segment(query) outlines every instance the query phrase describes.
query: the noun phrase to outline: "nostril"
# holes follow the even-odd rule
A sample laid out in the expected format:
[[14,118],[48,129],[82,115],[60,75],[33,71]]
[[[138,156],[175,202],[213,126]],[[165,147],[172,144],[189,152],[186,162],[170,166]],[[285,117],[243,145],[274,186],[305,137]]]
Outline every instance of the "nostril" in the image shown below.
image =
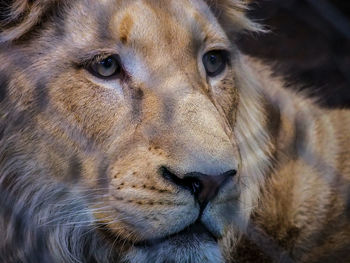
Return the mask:
[[160,174],[162,175],[164,179],[173,183],[190,191],[192,194],[197,195],[201,190],[202,186],[200,180],[194,177],[190,177],[190,176],[183,178],[178,177],[177,175],[170,171],[167,167],[163,166],[162,165],[159,169]]
[[193,194],[198,194],[200,192],[201,186],[201,185],[199,181],[195,181],[193,182],[192,183],[192,190]]
[[185,187],[186,188],[190,190],[191,190],[191,188],[187,182],[188,181],[184,180],[176,175],[176,174],[170,171],[167,167],[163,166],[162,165],[159,169],[159,171],[163,178],[179,186]]
[[159,173],[167,180],[172,181],[176,178],[175,174],[174,174],[168,170],[169,169],[164,166],[161,166],[159,169]]
[[192,192],[198,201],[202,205],[200,206],[205,206],[208,202],[214,198],[222,187],[231,179],[237,174],[237,170],[230,170],[218,175],[208,175],[196,172],[188,173],[183,179],[183,180],[191,183],[192,188]]
[[183,177],[179,177],[168,169],[167,167],[163,166],[160,169],[160,173],[162,174],[163,178],[181,187],[190,191],[195,197],[201,205],[204,205],[216,196],[221,187],[238,173],[236,170],[230,170],[218,175],[208,175],[197,172],[186,173]]
[[182,182],[183,186],[189,190],[193,195],[198,196],[202,189],[202,184],[198,178],[189,176],[184,178],[183,177]]

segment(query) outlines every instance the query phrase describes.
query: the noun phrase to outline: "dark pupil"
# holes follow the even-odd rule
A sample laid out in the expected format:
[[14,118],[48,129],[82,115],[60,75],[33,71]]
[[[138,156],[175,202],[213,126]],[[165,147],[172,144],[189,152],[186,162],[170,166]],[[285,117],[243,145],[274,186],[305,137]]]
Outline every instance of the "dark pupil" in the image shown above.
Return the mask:
[[107,69],[113,66],[113,60],[112,58],[108,58],[100,62],[103,67]]
[[215,74],[222,69],[223,65],[224,65],[223,60],[223,58],[221,54],[217,52],[213,53],[207,55],[206,60],[206,69],[208,73]]
[[210,54],[209,61],[212,65],[216,65],[218,62],[217,56],[215,55],[211,55]]

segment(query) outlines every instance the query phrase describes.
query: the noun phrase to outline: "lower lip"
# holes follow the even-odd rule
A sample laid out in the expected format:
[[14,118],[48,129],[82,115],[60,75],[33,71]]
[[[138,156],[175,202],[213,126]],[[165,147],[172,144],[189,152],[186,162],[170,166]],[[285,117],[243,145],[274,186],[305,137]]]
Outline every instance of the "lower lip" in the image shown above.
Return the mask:
[[135,244],[135,246],[143,246],[141,247],[148,246],[154,246],[161,243],[168,241],[169,242],[187,242],[194,238],[195,238],[204,242],[206,241],[209,242],[217,242],[217,239],[207,230],[203,224],[197,222],[187,227],[183,230],[174,234],[161,238],[154,239],[142,241]]

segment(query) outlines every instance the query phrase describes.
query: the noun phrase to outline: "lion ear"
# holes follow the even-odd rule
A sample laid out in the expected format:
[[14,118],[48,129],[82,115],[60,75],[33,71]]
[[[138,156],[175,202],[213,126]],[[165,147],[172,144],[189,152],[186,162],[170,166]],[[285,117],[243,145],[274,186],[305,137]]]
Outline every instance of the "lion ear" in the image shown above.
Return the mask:
[[253,0],[205,0],[208,5],[213,12],[216,16],[223,27],[227,33],[237,33],[243,31],[262,32],[266,31],[263,26],[253,21],[246,16],[246,12],[248,9],[248,4]]
[[48,10],[57,0],[0,0],[0,43],[2,43],[18,39],[33,28],[33,27],[39,23],[43,16]]

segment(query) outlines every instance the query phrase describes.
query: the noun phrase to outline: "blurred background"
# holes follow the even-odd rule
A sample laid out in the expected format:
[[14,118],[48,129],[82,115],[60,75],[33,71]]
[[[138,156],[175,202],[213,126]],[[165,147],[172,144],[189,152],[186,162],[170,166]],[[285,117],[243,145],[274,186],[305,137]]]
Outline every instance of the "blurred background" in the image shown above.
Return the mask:
[[239,40],[239,47],[246,53],[260,58],[273,65],[278,75],[285,75],[290,86],[295,88],[295,84],[301,89],[307,89],[309,94],[318,97],[325,107],[350,108],[350,0],[255,0],[251,5],[249,16],[255,20],[267,26],[271,33],[258,35],[248,34],[242,35]]

